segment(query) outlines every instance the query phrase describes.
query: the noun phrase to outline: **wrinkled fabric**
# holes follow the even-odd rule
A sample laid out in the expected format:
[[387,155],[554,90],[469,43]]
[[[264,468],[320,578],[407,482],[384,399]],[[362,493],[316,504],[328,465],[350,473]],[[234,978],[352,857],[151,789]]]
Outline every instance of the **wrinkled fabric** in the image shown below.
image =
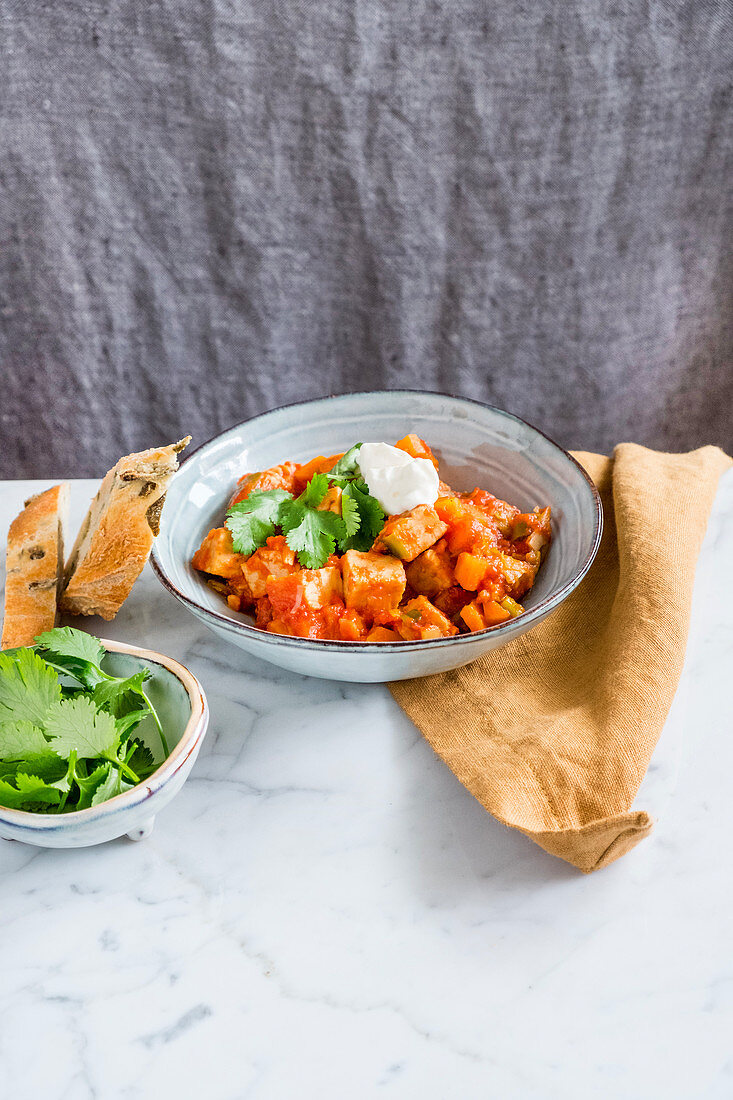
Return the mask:
[[663,0],[611,6],[588,0],[549,5],[471,0],[342,0],[334,2],[224,0],[5,0],[0,11],[0,345],[0,477],[101,475],[121,454],[193,434],[195,445],[230,424],[278,404],[334,392],[380,387],[437,389],[488,401],[521,415],[566,445],[606,451],[620,438],[675,450],[710,442],[733,448],[730,128],[731,5]]
[[695,568],[720,475],[731,466],[731,459],[717,448],[706,447],[686,455],[662,454],[631,444],[621,444],[611,457],[580,453],[576,456],[595,480],[604,506],[604,532],[599,552],[586,578],[565,602],[531,631],[467,666],[436,676],[391,684],[392,693],[435,750],[486,809],[503,823],[518,829],[546,850],[588,873],[617,860],[651,832],[653,821],[645,809],[631,809],[672,703],[683,664],[689,622]]

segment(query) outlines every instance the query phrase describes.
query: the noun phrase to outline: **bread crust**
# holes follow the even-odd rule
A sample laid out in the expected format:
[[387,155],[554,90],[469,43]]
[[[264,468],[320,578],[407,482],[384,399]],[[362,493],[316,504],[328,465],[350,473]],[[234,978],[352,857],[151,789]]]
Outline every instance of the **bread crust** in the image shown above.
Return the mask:
[[57,619],[58,597],[63,574],[64,536],[68,515],[69,483],[63,482],[29,499],[23,510],[12,522],[8,535],[6,558],[5,610],[1,648],[31,645],[36,635],[53,628]]
[[178,466],[178,455],[190,440],[190,435],[174,444],[124,456],[106,475],[83,523],[65,570],[64,588],[60,603],[61,610],[74,614],[88,615],[97,614],[108,621],[113,618],[128,595],[148,559],[154,538],[158,534],[160,517],[167,488]]

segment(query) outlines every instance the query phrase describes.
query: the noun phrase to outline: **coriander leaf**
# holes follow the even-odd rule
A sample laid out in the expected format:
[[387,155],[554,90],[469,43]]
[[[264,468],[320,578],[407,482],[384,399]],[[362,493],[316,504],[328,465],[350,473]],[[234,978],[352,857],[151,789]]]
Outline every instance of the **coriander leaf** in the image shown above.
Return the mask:
[[249,556],[259,547],[264,545],[267,538],[273,534],[276,526],[280,523],[283,505],[293,499],[291,494],[279,489],[264,491],[255,491],[242,501],[236,504],[228,511],[225,524],[232,537],[234,551]]
[[90,698],[78,697],[72,700],[64,700],[56,703],[49,711],[45,724],[46,732],[52,739],[52,748],[61,756],[68,759],[70,753],[75,750],[79,759],[93,759],[113,750],[119,742],[115,720],[108,712],[97,710]]
[[299,562],[307,568],[312,569],[320,568],[331,554],[335,552],[336,540],[345,538],[345,525],[343,520],[334,513],[326,511],[317,511],[295,503],[290,508],[283,524],[288,545],[297,552]]
[[92,771],[89,776],[82,776],[77,772],[76,779],[80,792],[77,802],[73,807],[74,811],[86,808],[92,805],[92,799],[97,790],[109,774],[112,769],[112,765],[108,763],[103,763]]
[[60,800],[61,793],[57,787],[48,785],[38,776],[19,772],[15,778],[15,783],[27,803],[39,801],[54,803]]
[[137,743],[134,751],[131,756],[127,761],[129,765],[140,778],[145,778],[154,771],[157,766],[152,753],[150,749],[145,745]]
[[43,658],[58,671],[77,680],[84,688],[91,690],[99,683],[104,682],[106,676],[100,667],[106,651],[97,638],[73,628],[64,627],[51,630],[37,636],[36,641],[37,647],[41,649]]
[[134,785],[125,780],[119,771],[115,767],[110,767],[110,771],[103,781],[96,789],[91,800],[91,805],[94,806],[106,801],[119,794],[131,789]]
[[357,503],[349,491],[351,486],[347,485],[342,492],[341,501],[341,515],[345,525],[346,537],[349,538],[355,535],[359,529],[360,523],[360,514]]
[[0,779],[0,806],[13,809],[20,809],[23,802],[23,797],[20,793],[17,788],[3,779]]
[[125,694],[130,693],[134,694],[141,701],[136,705],[140,708],[144,705],[140,696],[144,684],[151,676],[149,669],[143,669],[129,677],[125,678],[105,680],[94,687],[93,694],[94,701],[99,708],[107,708],[112,713],[117,716]]
[[342,496],[342,510],[344,497],[350,498],[358,510],[359,516],[359,527],[357,532],[341,545],[342,550],[355,549],[362,552],[368,551],[384,525],[386,515],[376,499],[369,494],[366,484],[361,478],[345,487]]
[[136,711],[132,711],[115,719],[120,741],[127,739],[132,730],[136,728],[141,723],[143,719],[153,714],[152,710],[146,708]]
[[[58,656],[49,653],[46,658],[49,665],[55,669],[60,675],[72,678],[77,681],[77,687],[81,687],[85,691],[91,691],[99,682],[104,682],[105,674],[94,665],[79,658],[68,656]],[[62,682],[62,688],[65,688],[68,694],[69,688],[73,690],[74,685],[68,685]]]
[[50,707],[61,698],[61,690],[56,674],[32,648],[26,648],[11,656],[0,654],[0,722],[26,720],[38,726],[43,726],[46,715]]
[[352,492],[358,504],[361,516],[360,528],[368,533],[372,538],[376,538],[384,525],[387,517],[379,502],[370,493],[367,485],[363,478],[359,478],[352,485]]
[[337,462],[328,473],[328,478],[344,478],[354,474],[358,468],[358,453],[363,443],[357,443],[348,450]]
[[158,730],[165,757],[169,752],[167,743],[160,719],[152,703],[143,689],[143,685],[151,676],[150,670],[144,669],[126,679],[109,680],[95,688],[94,698],[97,705],[108,710],[117,720],[118,730],[122,739],[145,718],[151,715]]
[[63,699],[74,698],[78,696],[86,694],[87,689],[83,688],[79,683],[74,686],[68,686],[61,681],[61,694]]
[[373,545],[374,540],[361,531],[357,531],[356,534],[345,540],[340,545],[340,549],[343,553],[349,550],[356,550],[364,553],[370,551]]
[[54,783],[63,777],[66,773],[66,763],[55,753],[50,750],[42,753],[30,753],[17,760],[0,762],[0,779],[11,780],[20,771],[35,775],[49,783]]
[[52,785],[62,791],[62,797],[59,806],[59,812],[62,812],[65,806],[71,792],[72,786],[76,781],[77,767],[77,755],[76,751],[72,751],[69,756],[66,771],[62,779]]
[[28,803],[44,803],[57,804],[60,800],[61,794],[57,789],[48,786],[38,777],[21,774],[16,775],[17,788],[4,780],[0,780],[0,804],[8,808],[21,809]]
[[327,474],[323,473],[316,473],[309,481],[303,494],[298,500],[310,507],[315,508],[321,503],[327,492],[329,480]]
[[26,756],[32,753],[46,753],[49,749],[49,745],[40,728],[27,720],[22,720],[14,722],[0,722],[0,760],[15,759]]
[[95,637],[82,631],[69,627],[58,627],[36,636],[35,641],[39,647],[58,657],[73,657],[89,663],[100,668],[102,660],[106,654],[106,650],[99,640]]
[[96,788],[91,798],[91,805],[95,806],[113,797],[120,792],[120,773],[115,767],[110,766],[108,773],[103,780]]

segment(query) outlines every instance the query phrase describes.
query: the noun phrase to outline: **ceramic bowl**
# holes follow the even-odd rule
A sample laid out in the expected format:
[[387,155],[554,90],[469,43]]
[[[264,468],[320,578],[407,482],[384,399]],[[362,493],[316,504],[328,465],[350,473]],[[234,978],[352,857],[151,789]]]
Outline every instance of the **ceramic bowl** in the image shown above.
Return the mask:
[[[586,574],[599,547],[603,513],[597,490],[581,466],[563,449],[516,416],[474,401],[426,392],[385,391],[342,395],[287,406],[259,416],[227,430],[198,448],[184,461],[169,487],[161,532],[152,553],[153,568],[164,586],[219,637],[269,662],[305,675],[359,682],[383,682],[423,676],[461,666],[531,629],[565,600]],[[322,641],[277,635],[256,628],[251,617],[232,611],[189,562],[208,529],[222,524],[227,501],[239,476],[288,460],[303,461],[315,455],[338,453],[360,440],[394,442],[411,431],[426,439],[439,457],[442,478],[455,489],[469,491],[478,486],[526,510],[550,504],[555,538],[526,602],[527,613],[505,623],[478,632],[431,640],[384,643]]]
[[[112,675],[128,677],[144,666],[152,673],[145,689],[161,719],[170,752],[164,762],[147,780],[130,790],[96,806],[64,814],[31,813],[0,807],[0,837],[43,847],[61,848],[90,846],[126,835],[133,840],[143,839],[152,832],[155,816],[180,790],[196,759],[208,724],[208,708],[203,689],[193,674],[175,660],[157,653],[115,641],[101,640],[109,652],[103,661],[102,668]],[[161,749],[157,730],[151,718],[146,718],[134,732],[159,754]]]

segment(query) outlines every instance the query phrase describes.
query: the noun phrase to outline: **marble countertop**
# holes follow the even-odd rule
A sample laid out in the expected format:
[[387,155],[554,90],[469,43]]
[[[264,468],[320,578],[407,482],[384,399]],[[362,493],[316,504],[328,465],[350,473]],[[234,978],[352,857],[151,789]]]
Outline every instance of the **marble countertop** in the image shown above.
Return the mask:
[[[587,878],[489,817],[432,752],[383,687],[308,680],[259,662],[211,635],[163,590],[148,568],[115,621],[84,624],[103,636],[147,645],[183,661],[202,680],[211,705],[211,726],[192,776],[144,842],[118,841],[90,849],[48,851],[0,840],[0,1096],[76,1100],[140,1097],[275,1100],[558,1098],[692,1098],[733,1096],[733,691],[733,471],[722,480],[698,569],[687,661],[678,694],[637,803],[658,819],[653,834],[622,860]],[[51,483],[15,482],[0,485],[0,533],[28,496]],[[74,518],[80,520],[96,483],[79,481],[72,488]]]

